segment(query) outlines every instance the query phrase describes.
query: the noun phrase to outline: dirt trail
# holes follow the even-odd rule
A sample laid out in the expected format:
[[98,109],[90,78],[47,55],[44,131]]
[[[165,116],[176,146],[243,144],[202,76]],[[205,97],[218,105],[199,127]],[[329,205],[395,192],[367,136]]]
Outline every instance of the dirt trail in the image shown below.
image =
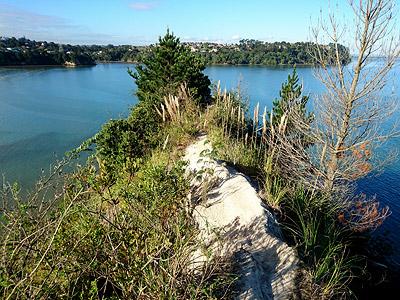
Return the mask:
[[[205,136],[201,136],[198,140],[187,148],[185,158],[189,162],[187,170],[199,175],[192,182],[192,189],[198,190],[207,185],[205,192],[195,193],[204,195],[198,199],[191,198],[192,203],[196,203],[194,214],[199,226],[204,244],[206,248],[231,259],[236,263],[240,276],[237,287],[238,293],[237,299],[289,299],[295,287],[295,276],[297,268],[297,258],[294,250],[275,236],[276,229],[272,215],[266,211],[257,193],[246,176],[208,157],[213,148]],[[203,263],[207,258],[199,249],[195,255],[197,263]]]

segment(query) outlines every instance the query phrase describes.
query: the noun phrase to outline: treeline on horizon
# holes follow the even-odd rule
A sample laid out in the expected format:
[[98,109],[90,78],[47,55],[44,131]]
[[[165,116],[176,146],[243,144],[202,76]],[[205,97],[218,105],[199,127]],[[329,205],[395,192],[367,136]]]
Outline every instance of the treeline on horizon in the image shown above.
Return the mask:
[[[21,65],[63,65],[67,64],[82,65],[93,65],[97,62],[119,62],[140,63],[155,45],[145,46],[119,45],[80,45],[60,44],[52,42],[30,40],[24,37],[18,39],[14,37],[0,37],[0,65],[4,66]],[[223,64],[234,65],[266,65],[270,66],[287,65],[312,65],[317,64],[314,54],[318,49],[317,44],[309,42],[298,42],[294,43],[282,42],[275,42],[271,43],[250,39],[244,39],[235,44],[223,44],[203,42],[197,42],[183,43],[186,47],[201,57],[207,65]],[[339,44],[339,51],[343,64],[348,64],[351,60],[349,49]],[[325,45],[320,48],[330,56],[330,52],[335,51],[334,45]]]
[[0,37],[0,65],[6,66],[21,65],[64,65],[68,64],[77,65],[95,65],[95,62],[91,55],[78,46],[66,45],[42,41],[34,41],[24,38],[15,39],[14,37],[10,38]]
[[[206,43],[201,45],[199,52],[205,60],[206,64],[220,64],[243,65],[267,65],[271,66],[284,65],[314,65],[318,63],[315,58],[318,50],[317,44],[309,42],[299,42],[291,43],[283,41],[270,43],[251,39],[243,39],[237,44],[220,46],[219,44],[212,44]],[[348,64],[351,60],[349,49],[342,45],[337,45],[343,64]],[[334,57],[335,46],[332,44],[324,45],[320,48],[326,52],[326,57]]]

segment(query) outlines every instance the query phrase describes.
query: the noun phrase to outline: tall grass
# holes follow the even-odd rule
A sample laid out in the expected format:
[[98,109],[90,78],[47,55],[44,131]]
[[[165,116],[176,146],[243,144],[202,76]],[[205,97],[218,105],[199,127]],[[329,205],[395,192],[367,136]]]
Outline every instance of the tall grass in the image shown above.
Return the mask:
[[295,245],[304,264],[304,268],[307,278],[304,282],[310,281],[310,285],[302,285],[304,295],[308,294],[310,298],[320,298],[325,299],[346,297],[351,295],[348,285],[352,278],[352,272],[357,260],[349,254],[350,239],[348,229],[339,222],[337,217],[343,207],[341,201],[332,201],[331,195],[325,195],[319,192],[311,191],[304,187],[299,187],[297,182],[284,180],[280,175],[280,167],[275,147],[279,135],[287,134],[288,118],[284,112],[279,120],[273,120],[274,112],[268,113],[267,108],[261,109],[258,103],[250,114],[238,94],[220,90],[219,83],[215,92],[215,103],[207,112],[209,129],[215,150],[216,157],[234,165],[237,169],[253,177],[259,182],[260,194],[268,206],[274,211],[282,224],[286,238]]
[[279,204],[283,199],[288,190],[286,184],[279,176],[275,161],[274,150],[270,143],[277,131],[283,131],[286,125],[284,116],[277,126],[273,125],[273,120],[269,117],[273,113],[268,113],[265,107],[260,115],[260,105],[257,103],[252,112],[252,118],[250,118],[247,106],[243,101],[239,93],[222,91],[218,82],[215,93],[215,102],[213,106],[209,108],[206,116],[209,126],[208,130],[211,134],[212,141],[219,159],[222,159],[232,164],[238,169],[259,179],[262,189],[261,193],[264,197],[265,201],[274,209],[279,209]]
[[352,294],[348,286],[353,276],[353,271],[358,263],[358,259],[350,254],[349,248],[350,244],[350,233],[348,229],[340,225],[336,217],[340,208],[320,194],[314,194],[306,190],[302,187],[298,187],[295,193],[291,194],[284,203],[283,209],[285,217],[282,221],[283,227],[287,237],[296,245],[300,257],[305,264],[306,271],[313,284],[304,288],[315,297],[322,297],[323,299],[340,298],[345,298]]

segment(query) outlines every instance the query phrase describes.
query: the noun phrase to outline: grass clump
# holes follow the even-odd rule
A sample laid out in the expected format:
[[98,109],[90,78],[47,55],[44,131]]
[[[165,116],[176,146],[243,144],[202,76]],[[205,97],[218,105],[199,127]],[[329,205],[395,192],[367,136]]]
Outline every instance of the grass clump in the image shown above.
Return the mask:
[[302,275],[308,279],[303,278],[302,289],[302,293],[308,295],[309,299],[319,297],[323,299],[340,298],[350,297],[353,294],[349,288],[349,284],[353,276],[355,270],[360,261],[358,258],[351,254],[350,248],[351,232],[346,228],[340,225],[335,217],[340,209],[340,206],[332,206],[332,202],[320,195],[307,192],[303,187],[298,187],[295,193],[291,194],[283,203],[284,219],[282,219],[282,223],[285,236],[297,247],[299,256],[304,264],[305,273]]

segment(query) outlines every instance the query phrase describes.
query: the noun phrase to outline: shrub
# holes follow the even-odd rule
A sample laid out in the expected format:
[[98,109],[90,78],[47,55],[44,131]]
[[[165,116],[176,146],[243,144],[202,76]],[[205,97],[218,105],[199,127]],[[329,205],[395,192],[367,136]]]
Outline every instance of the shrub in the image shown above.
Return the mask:
[[[140,103],[134,106],[128,119],[124,119],[112,120],[102,126],[101,130],[93,138],[86,142],[86,144],[94,144],[96,156],[99,162],[100,169],[105,180],[110,184],[114,183],[117,177],[126,171],[129,175],[133,175],[137,170],[141,160],[153,149],[161,143],[159,139],[161,126],[160,118],[152,107],[147,103]],[[86,148],[81,146],[82,149]]]
[[0,295],[5,299],[95,299],[99,298],[128,299],[208,299],[221,297],[230,281],[229,275],[216,275],[219,269],[218,264],[212,262],[201,272],[189,268],[193,252],[197,246],[197,232],[194,222],[186,208],[188,182],[184,177],[184,163],[168,163],[168,155],[157,155],[143,164],[133,179],[121,181],[106,188],[97,188],[102,183],[97,181],[96,170],[88,166],[77,172],[64,188],[64,192],[54,201],[42,202],[37,198],[30,198],[26,204],[18,203],[18,193],[12,188],[2,191],[11,193],[15,201],[13,207],[2,212],[0,235],[2,239],[0,270]]

